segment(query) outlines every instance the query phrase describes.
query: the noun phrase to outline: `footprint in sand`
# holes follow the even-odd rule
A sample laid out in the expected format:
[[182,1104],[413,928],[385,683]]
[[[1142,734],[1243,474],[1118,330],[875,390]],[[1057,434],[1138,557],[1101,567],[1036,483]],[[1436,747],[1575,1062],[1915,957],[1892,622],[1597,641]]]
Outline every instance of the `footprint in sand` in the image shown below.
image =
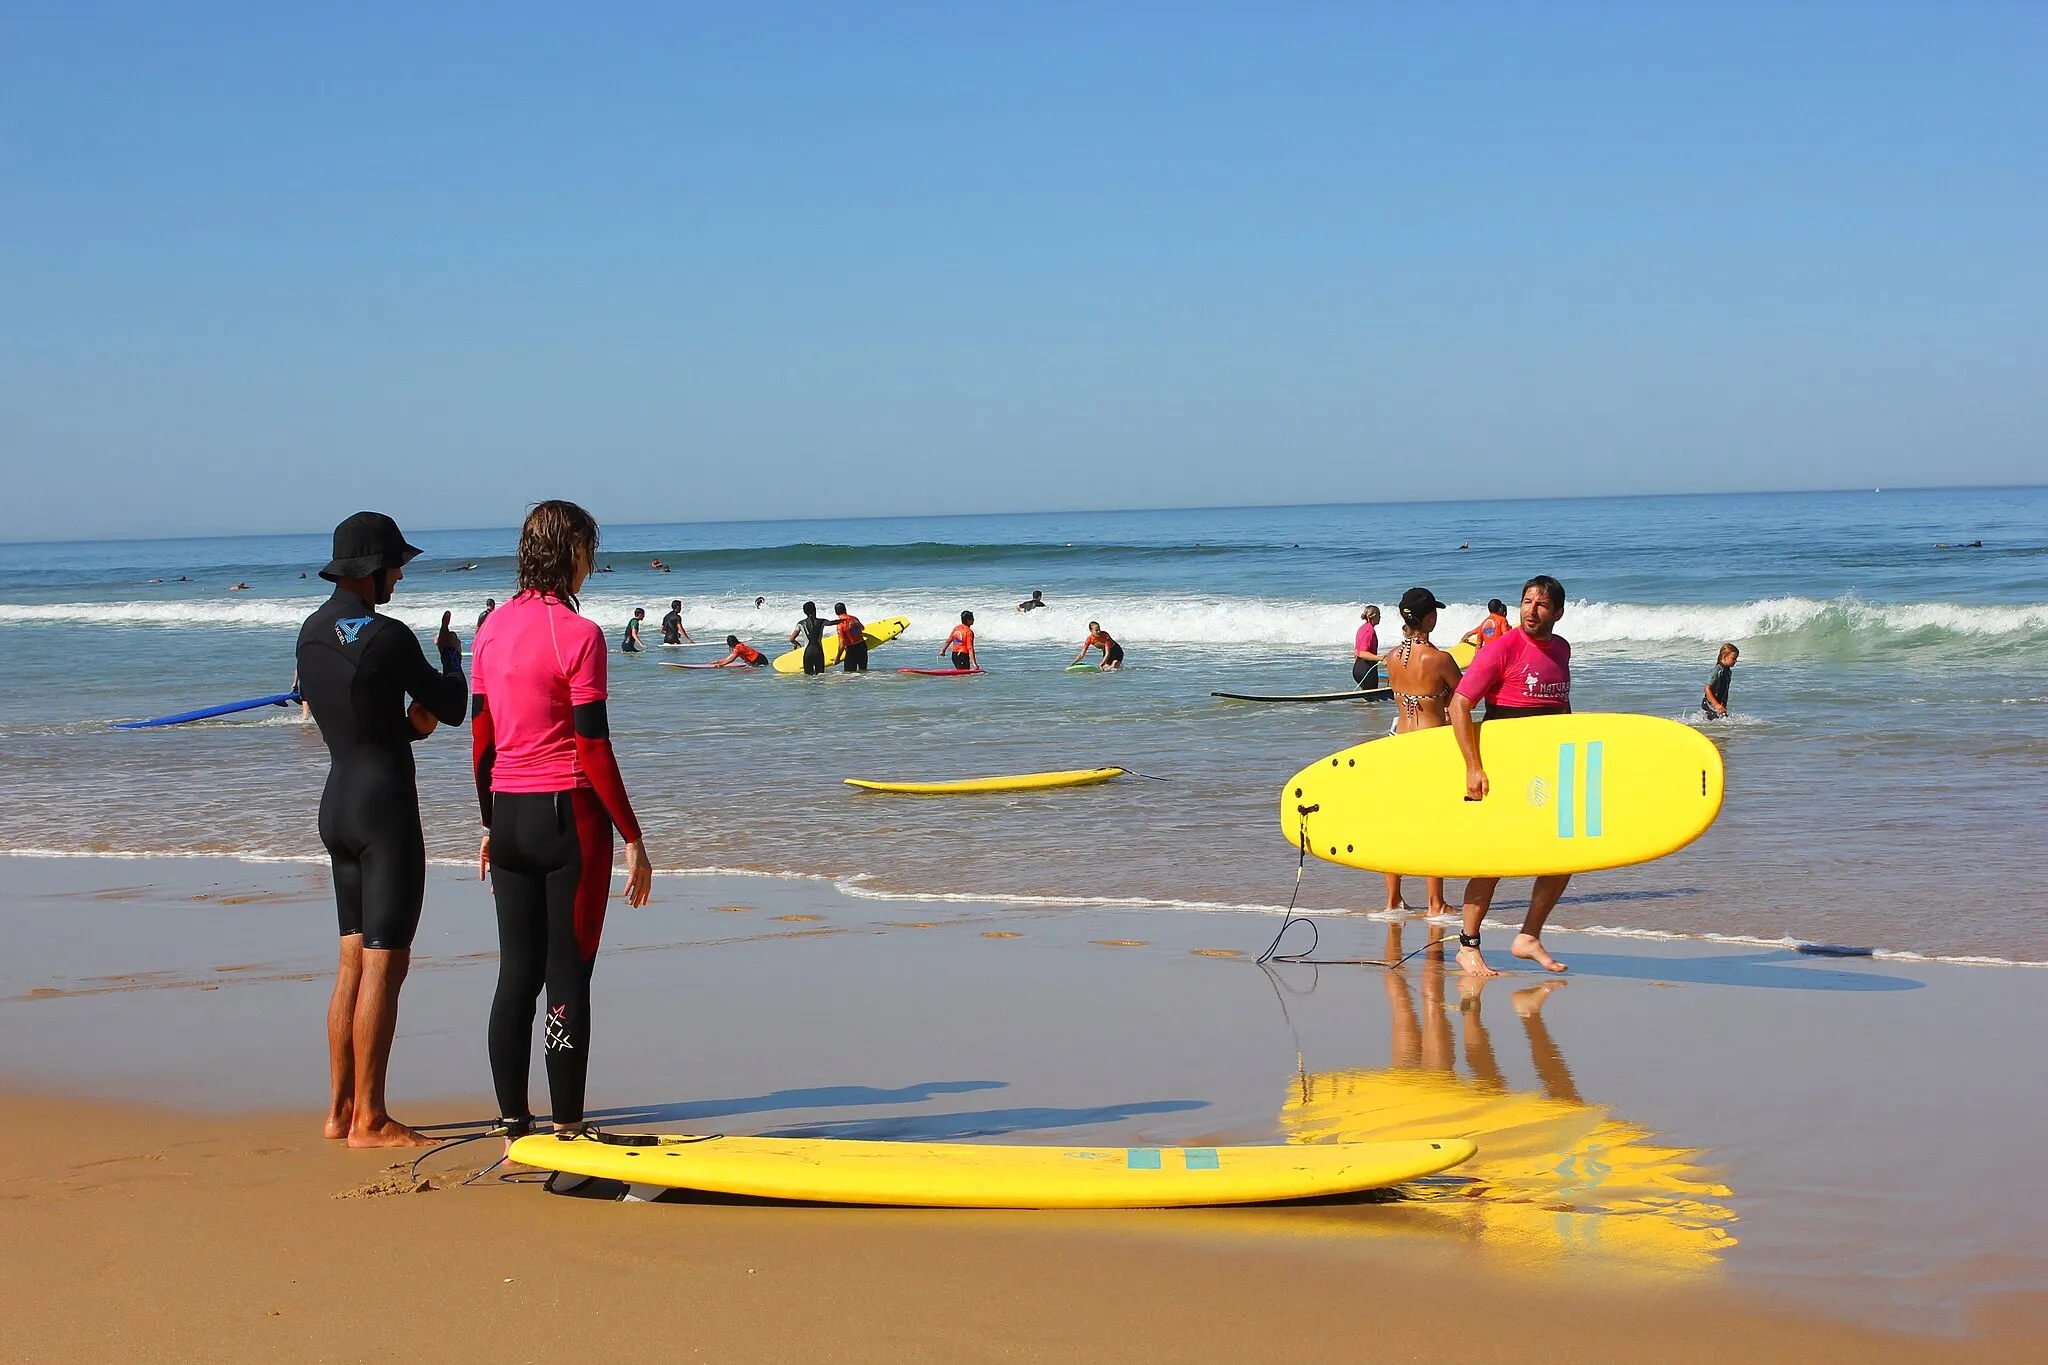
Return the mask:
[[706,907],[714,912],[735,913],[750,912],[754,907],[743,905],[723,905]]
[[1243,953],[1237,950],[1209,949],[1192,950],[1192,955],[1216,958],[1235,958],[1243,956]]
[[1092,942],[1100,946],[1129,947],[1147,946],[1147,941],[1131,940],[1093,940]]
[[783,922],[806,923],[819,921],[823,916],[803,914],[790,914],[772,917],[775,922]]
[[1021,937],[1020,933],[1008,931],[986,931],[981,936],[985,938],[998,939],[1011,939]]

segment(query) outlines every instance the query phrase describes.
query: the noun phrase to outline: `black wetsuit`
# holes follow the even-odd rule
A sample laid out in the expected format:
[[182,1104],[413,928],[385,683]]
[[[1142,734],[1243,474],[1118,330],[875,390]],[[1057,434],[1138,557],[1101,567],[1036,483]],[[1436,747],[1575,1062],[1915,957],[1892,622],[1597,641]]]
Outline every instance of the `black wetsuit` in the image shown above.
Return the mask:
[[802,662],[805,675],[822,674],[826,668],[823,644],[823,637],[830,624],[823,617],[807,616],[800,620],[798,627],[805,639]]
[[671,611],[662,618],[660,625],[661,635],[663,643],[672,645],[682,643],[682,619],[680,611]]
[[425,855],[411,744],[419,737],[407,713],[406,695],[424,704],[446,725],[463,723],[468,686],[457,661],[439,673],[430,666],[415,633],[401,622],[378,614],[356,594],[340,589],[302,625],[297,646],[298,685],[330,751],[331,766],[319,809],[319,833],[330,855],[341,936],[361,934],[365,949],[409,950],[424,901]]

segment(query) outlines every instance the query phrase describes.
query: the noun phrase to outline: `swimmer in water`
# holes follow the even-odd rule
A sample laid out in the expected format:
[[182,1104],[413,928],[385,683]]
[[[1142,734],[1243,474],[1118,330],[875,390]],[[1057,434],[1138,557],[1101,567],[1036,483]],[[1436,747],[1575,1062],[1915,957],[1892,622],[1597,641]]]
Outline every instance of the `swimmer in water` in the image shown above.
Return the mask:
[[1732,669],[1739,659],[1739,649],[1732,643],[1725,643],[1718,652],[1717,661],[1703,690],[1702,708],[1708,719],[1724,719],[1729,715],[1728,700],[1732,679]]
[[770,661],[763,652],[743,642],[735,635],[727,635],[726,641],[731,652],[724,658],[713,664],[714,668],[738,667],[749,668],[768,666]]
[[764,607],[766,600],[765,596],[757,596],[755,600],[755,605],[757,610]]
[[822,637],[830,625],[818,613],[815,601],[806,601],[803,605],[804,615],[789,635],[790,645],[802,648],[802,668],[805,675],[821,675],[826,669]]
[[635,608],[632,616],[626,624],[620,647],[623,652],[641,652],[644,648],[640,635],[641,626],[646,614],[644,608]]
[[834,605],[837,636],[840,646],[844,673],[868,672],[868,646],[866,642],[864,626],[860,619],[849,612],[844,601]]
[[1022,613],[1044,608],[1048,605],[1043,599],[1043,590],[1034,590],[1028,599],[1017,604],[1016,611]]
[[1099,622],[1091,621],[1089,625],[1089,634],[1080,653],[1076,655],[1069,667],[1081,664],[1092,649],[1101,648],[1103,652],[1103,660],[1100,666],[1101,671],[1113,671],[1121,668],[1124,660],[1124,651],[1120,644],[1102,630]]
[[663,618],[660,625],[663,644],[674,645],[685,643],[695,643],[682,624],[681,605],[680,599],[672,600],[670,611]]

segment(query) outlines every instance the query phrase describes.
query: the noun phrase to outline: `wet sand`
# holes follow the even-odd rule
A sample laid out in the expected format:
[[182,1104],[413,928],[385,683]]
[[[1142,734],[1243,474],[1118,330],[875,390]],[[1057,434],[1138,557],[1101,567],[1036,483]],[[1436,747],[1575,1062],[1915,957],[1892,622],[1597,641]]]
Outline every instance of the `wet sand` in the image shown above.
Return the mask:
[[[615,908],[599,970],[591,1102],[610,1126],[951,1140],[1171,1145],[1469,1133],[1481,1158],[1395,1202],[1109,1215],[814,1209],[693,1202],[619,1206],[499,1183],[338,1200],[348,1190],[409,1187],[384,1155],[343,1151],[317,1138],[325,1075],[320,1027],[334,933],[323,873],[303,866],[225,860],[0,859],[0,922],[15,947],[0,970],[0,1079],[9,1202],[37,1255],[8,1257],[0,1283],[28,1312],[24,1352],[122,1350],[164,1358],[534,1357],[595,1346],[727,1359],[1259,1359],[1284,1351],[1405,1356],[1452,1346],[1545,1359],[1699,1359],[1849,1349],[1867,1359],[2034,1359],[2048,1339],[2048,1260],[2035,1149],[2048,1106],[2038,1039],[2048,982],[2039,972],[1810,959],[1773,951],[1555,937],[1574,979],[1555,991],[1520,973],[1472,990],[1424,954],[1396,973],[1368,965],[1253,967],[1276,923],[1256,915],[1016,909],[851,898],[825,882],[662,877],[646,911]],[[455,1130],[491,1116],[481,1028],[495,970],[488,896],[473,880],[436,868],[392,1072],[396,1112]],[[1381,957],[1389,926],[1350,918],[1321,924],[1326,956]],[[481,1143],[429,1156],[422,1169],[436,1187],[481,1164]]]

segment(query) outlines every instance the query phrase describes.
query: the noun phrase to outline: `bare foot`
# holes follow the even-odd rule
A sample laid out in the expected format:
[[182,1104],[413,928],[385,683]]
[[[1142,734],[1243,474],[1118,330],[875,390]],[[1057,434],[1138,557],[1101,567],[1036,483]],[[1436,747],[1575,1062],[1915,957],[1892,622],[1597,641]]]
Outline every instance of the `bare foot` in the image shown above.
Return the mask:
[[1561,973],[1567,970],[1566,966],[1552,957],[1536,936],[1520,932],[1512,943],[1510,951],[1516,957],[1536,962],[1550,972]]
[[1456,955],[1456,960],[1460,968],[1470,976],[1485,978],[1497,977],[1500,973],[1489,967],[1477,948],[1461,946]]
[[1382,913],[1391,914],[1405,914],[1408,908],[1403,899],[1397,898],[1385,906]]
[[352,1103],[343,1103],[331,1112],[325,1121],[323,1135],[327,1140],[340,1140],[348,1137],[352,1119]]
[[1460,1011],[1475,1011],[1479,1008],[1486,977],[1467,973],[1458,978],[1457,985]]
[[1552,981],[1515,991],[1511,997],[1517,1016],[1526,1019],[1536,1017],[1550,993],[1569,983],[1562,981]]
[[435,1146],[438,1140],[419,1133],[387,1116],[369,1124],[353,1126],[348,1134],[347,1146],[356,1149]]

